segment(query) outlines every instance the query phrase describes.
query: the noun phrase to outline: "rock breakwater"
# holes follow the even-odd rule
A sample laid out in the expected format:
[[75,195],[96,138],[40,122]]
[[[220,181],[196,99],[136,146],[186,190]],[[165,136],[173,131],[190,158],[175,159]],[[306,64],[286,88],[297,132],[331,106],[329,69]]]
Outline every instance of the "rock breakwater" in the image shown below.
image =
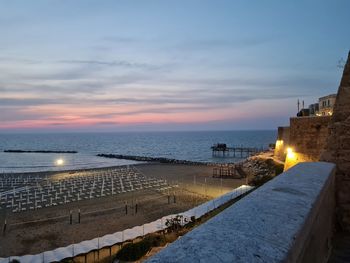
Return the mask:
[[11,150],[4,150],[5,153],[57,153],[72,154],[79,153],[76,151],[62,151],[56,150],[58,151],[54,150],[16,150],[18,149],[13,150],[9,149]]
[[202,165],[213,166],[217,165],[216,163],[204,162],[199,162],[184,160],[173,159],[169,158],[161,157],[155,157],[139,156],[131,155],[111,154],[97,154],[98,157],[110,158],[121,159],[137,161],[148,162],[168,163],[173,164],[197,165]]

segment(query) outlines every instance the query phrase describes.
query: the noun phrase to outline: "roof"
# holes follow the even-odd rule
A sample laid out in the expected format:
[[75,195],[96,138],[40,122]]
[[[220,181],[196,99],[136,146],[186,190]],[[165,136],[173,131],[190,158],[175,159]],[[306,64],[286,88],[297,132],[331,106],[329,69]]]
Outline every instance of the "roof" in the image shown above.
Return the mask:
[[319,100],[322,100],[330,98],[336,98],[337,94],[329,94],[331,95],[324,96],[319,98]]

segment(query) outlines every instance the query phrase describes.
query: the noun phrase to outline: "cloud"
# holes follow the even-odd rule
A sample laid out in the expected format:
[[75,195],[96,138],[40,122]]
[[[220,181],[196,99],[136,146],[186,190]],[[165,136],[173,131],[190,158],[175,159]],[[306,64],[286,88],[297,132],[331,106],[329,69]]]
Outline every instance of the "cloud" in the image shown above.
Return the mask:
[[[53,126],[95,125],[108,126],[123,125],[133,123],[140,123],[144,117],[146,122],[155,117],[157,123],[161,122],[165,123],[179,120],[182,115],[184,119],[193,117],[193,122],[198,122],[207,117],[208,121],[230,114],[235,115],[245,103],[253,105],[252,101],[260,101],[255,104],[260,105],[261,101],[275,101],[280,99],[314,95],[321,85],[325,85],[322,79],[304,74],[294,75],[289,73],[283,76],[256,74],[251,73],[245,75],[216,71],[211,71],[206,68],[198,70],[175,65],[170,73],[165,71],[170,65],[164,64],[159,66],[145,63],[117,60],[64,59],[48,61],[30,61],[18,59],[13,59],[16,63],[23,64],[23,70],[16,71],[4,63],[1,68],[5,69],[0,77],[0,111],[6,114],[0,117],[1,121],[5,122],[3,127],[12,125],[16,121],[25,125],[40,123]],[[218,46],[228,44],[220,41],[207,42],[203,41],[203,47],[207,45]],[[69,119],[71,113],[75,117]],[[5,61],[0,59],[0,63]]]
[[49,113],[37,112],[32,112],[26,111],[26,109],[27,108],[14,106],[10,107],[6,107],[2,106],[0,101],[0,109],[1,113],[0,116],[0,120],[1,122],[5,122],[22,121],[30,119],[37,119],[35,120],[41,119],[45,119],[49,117]]
[[136,110],[131,110],[124,112],[117,112],[119,111],[112,112],[105,114],[95,114],[87,116],[85,117],[97,118],[106,119],[115,118],[119,116],[129,116],[143,114],[164,114],[179,113],[194,112],[205,111],[220,108],[222,108],[222,105],[215,104],[207,106],[203,105],[194,105],[190,106],[180,105],[169,107],[170,106],[158,107],[159,108],[153,107],[147,107],[142,109]]
[[59,99],[41,98],[0,98],[0,106],[1,108],[8,107],[14,107],[31,106],[47,104],[60,104],[63,102]]
[[52,73],[32,74],[25,75],[21,74],[16,74],[10,77],[0,79],[0,96],[6,94],[38,94],[41,96],[51,96],[53,95],[57,97],[79,95],[84,94],[89,97],[93,97],[99,94],[110,93],[116,90],[121,90],[125,87],[132,84],[136,84],[149,81],[152,76],[145,74],[136,72],[110,76],[101,76],[94,71],[81,69],[77,69],[75,70]]
[[118,125],[121,123],[114,121],[97,121],[99,122],[95,122],[94,124],[99,125]]
[[[211,78],[164,79],[160,77],[159,80],[151,78],[147,75],[132,74],[123,76],[116,76],[112,78],[85,80],[60,81],[46,84],[4,83],[0,83],[0,90],[4,97],[0,96],[0,106],[30,106],[50,104],[63,104],[68,105],[75,104],[78,100],[80,105],[94,105],[98,107],[100,105],[142,105],[147,106],[162,105],[189,106],[187,105],[204,106],[209,108],[218,106],[225,107],[238,103],[241,103],[253,100],[266,100],[296,97],[312,95],[321,84],[319,80],[310,78],[273,79],[259,78],[229,78],[225,79]],[[23,97],[19,98],[20,95],[31,95],[27,98]],[[43,79],[49,79],[47,75]]]
[[141,40],[134,37],[117,36],[107,36],[102,38],[103,41],[111,42],[115,44],[115,43],[119,43],[128,44],[138,42]]
[[0,62],[13,62],[17,63],[30,65],[35,64],[40,64],[44,62],[41,60],[33,59],[29,58],[25,58],[9,57],[0,57]]
[[184,50],[197,50],[220,49],[240,49],[244,48],[244,49],[261,45],[274,41],[275,37],[269,36],[249,36],[251,37],[231,38],[222,38],[220,39],[216,38],[206,39],[205,38],[201,39],[192,39],[184,40],[172,46],[172,48]]
[[[128,72],[132,72],[134,79],[140,79],[135,75],[140,75],[147,72],[168,69],[170,65],[163,64],[159,65],[140,62],[135,62],[124,60],[101,60],[79,59],[44,60],[38,60],[29,58],[13,57],[0,57],[0,67],[2,67],[3,73],[0,77],[0,80],[7,80],[10,82],[23,80],[27,86],[33,80],[68,80],[91,79],[95,78],[101,75],[107,74],[104,78],[110,79],[112,76],[117,83],[119,79],[124,82],[128,77]],[[115,72],[113,75],[113,68],[120,70],[118,73],[118,79],[115,78]],[[11,67],[9,63],[16,63],[16,70]],[[127,82],[131,81],[130,77]]]
[[134,68],[153,69],[157,69],[160,67],[158,66],[145,63],[138,63],[121,60],[113,60],[109,61],[105,60],[60,60],[59,63],[72,64],[79,64],[97,66],[121,67],[126,68]]
[[137,68],[156,69],[160,66],[146,63],[131,62],[124,60],[100,60],[78,59],[73,59],[51,60],[40,60],[28,58],[16,57],[0,57],[0,62],[13,62],[27,65],[36,64],[53,64],[57,63],[62,64],[85,65],[100,66],[121,67],[130,68]]

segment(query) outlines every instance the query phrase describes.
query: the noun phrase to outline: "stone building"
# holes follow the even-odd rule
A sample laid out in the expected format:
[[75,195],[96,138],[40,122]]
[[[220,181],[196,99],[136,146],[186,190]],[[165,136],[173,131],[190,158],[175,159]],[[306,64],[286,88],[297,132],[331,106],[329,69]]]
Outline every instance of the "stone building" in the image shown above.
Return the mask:
[[330,95],[319,98],[319,109],[317,113],[316,111],[316,115],[321,116],[329,116],[333,114],[333,110],[336,100],[336,94],[330,94]]

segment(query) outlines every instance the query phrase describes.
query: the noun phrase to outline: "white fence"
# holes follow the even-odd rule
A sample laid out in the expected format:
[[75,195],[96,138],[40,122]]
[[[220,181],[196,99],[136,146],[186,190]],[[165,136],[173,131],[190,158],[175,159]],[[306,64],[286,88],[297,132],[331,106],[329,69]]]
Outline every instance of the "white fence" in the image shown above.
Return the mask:
[[34,255],[26,255],[18,257],[16,256],[5,258],[0,258],[0,263],[7,263],[14,259],[18,260],[22,263],[34,263],[43,262],[43,263],[60,261],[66,258],[73,258],[73,257],[106,247],[110,247],[116,244],[152,233],[166,229],[166,219],[170,219],[178,215],[181,215],[185,218],[189,219],[193,216],[197,219],[209,212],[226,203],[231,200],[236,198],[253,189],[254,187],[243,185],[230,192],[227,193],[215,199],[209,201],[187,211],[179,214],[175,214],[166,216],[153,222],[115,233],[106,235],[102,237],[86,241],[49,251]]

